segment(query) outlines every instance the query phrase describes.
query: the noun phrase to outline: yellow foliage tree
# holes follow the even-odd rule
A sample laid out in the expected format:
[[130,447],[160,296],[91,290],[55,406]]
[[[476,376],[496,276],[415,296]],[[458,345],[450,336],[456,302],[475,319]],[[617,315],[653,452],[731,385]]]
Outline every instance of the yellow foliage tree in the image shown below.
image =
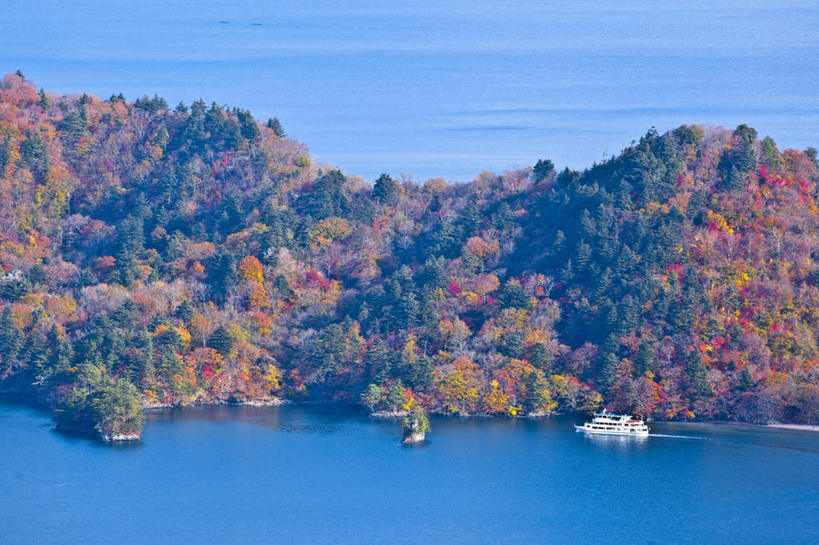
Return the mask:
[[466,357],[461,356],[454,361],[454,370],[439,383],[438,389],[443,401],[444,409],[450,413],[466,415],[472,412],[479,399],[479,383],[475,375],[475,370],[477,366]]
[[351,232],[351,227],[349,223],[346,219],[338,217],[329,217],[319,222],[308,230],[311,241],[319,245],[327,244],[337,239],[342,239],[348,236]]
[[492,380],[489,385],[490,387],[483,397],[483,407],[485,412],[491,414],[501,414],[506,413],[509,407],[509,400],[510,396],[502,391],[497,380]]
[[263,266],[259,260],[254,256],[247,256],[240,261],[239,268],[240,276],[245,280],[251,282],[260,283],[264,283]]

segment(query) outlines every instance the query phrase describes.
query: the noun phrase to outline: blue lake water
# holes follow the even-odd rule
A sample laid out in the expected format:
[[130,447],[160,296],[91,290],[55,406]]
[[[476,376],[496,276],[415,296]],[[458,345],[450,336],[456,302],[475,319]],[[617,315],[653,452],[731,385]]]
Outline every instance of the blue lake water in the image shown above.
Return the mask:
[[[39,85],[53,92],[165,96],[171,104],[203,98],[251,109],[258,117],[280,116],[290,136],[306,142],[317,159],[371,179],[382,171],[465,180],[485,169],[499,171],[549,157],[559,165],[581,168],[614,153],[653,125],[661,130],[696,121],[731,127],[747,122],[785,147],[819,146],[819,78],[815,77],[819,42],[819,5],[813,1],[576,1],[333,2],[252,0],[227,2],[89,0],[84,2],[0,0],[0,73],[20,69]],[[142,444],[116,447],[54,433],[49,415],[24,407],[0,404],[0,544],[191,543],[568,543],[819,543],[819,434],[735,426],[653,424],[653,432],[682,437],[652,437],[644,441],[588,438],[573,432],[571,419],[523,420],[435,419],[427,446],[402,449],[397,424],[319,408],[211,408],[151,414]]]
[[397,423],[364,417],[355,412],[318,407],[249,408],[239,407],[203,408],[151,413],[140,445],[113,446],[55,433],[48,414],[25,407],[0,404],[0,544],[33,544],[384,543],[819,543],[819,434],[742,426],[654,423],[651,432],[676,436],[641,439],[591,438],[574,432],[568,416],[542,420],[480,419],[432,419],[433,431],[423,447],[400,447]]
[[616,152],[654,125],[662,131],[685,123],[703,122],[731,127],[747,122],[785,147],[819,146],[819,78],[815,77],[819,43],[819,4],[814,0],[761,0],[692,2],[677,0],[484,1],[480,0],[380,2],[353,0],[323,2],[247,0],[223,2],[90,0],[82,2],[0,0],[0,72],[22,70],[31,80],[51,91],[69,93],[88,91],[106,97],[122,91],[128,98],[159,93],[172,104],[202,98],[251,109],[260,118],[279,115],[290,135],[308,144],[317,159],[371,180],[381,172],[412,173],[419,181],[436,175],[464,181],[486,168],[498,172],[511,167],[532,165],[538,158],[551,157],[557,165],[581,168]]

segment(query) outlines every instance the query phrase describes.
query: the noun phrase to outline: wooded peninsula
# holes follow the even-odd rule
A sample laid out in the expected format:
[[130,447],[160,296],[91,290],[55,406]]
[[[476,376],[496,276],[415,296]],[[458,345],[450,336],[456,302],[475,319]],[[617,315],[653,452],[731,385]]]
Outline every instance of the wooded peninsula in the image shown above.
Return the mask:
[[0,84],[0,392],[30,395],[53,409],[59,427],[113,439],[139,436],[144,408],[201,404],[318,401],[362,405],[375,412],[518,416],[591,411],[601,407],[657,419],[715,419],[754,422],[819,423],[819,169],[816,150],[783,150],[744,124],[732,130],[690,125],[661,134],[653,129],[619,154],[581,171],[557,170],[549,159],[500,174],[484,172],[467,184],[384,174],[372,182],[314,162],[303,144],[288,138],[278,118],[260,123],[248,111],[199,100],[171,107],[161,98],[63,96],[39,90],[19,73],[6,75]]

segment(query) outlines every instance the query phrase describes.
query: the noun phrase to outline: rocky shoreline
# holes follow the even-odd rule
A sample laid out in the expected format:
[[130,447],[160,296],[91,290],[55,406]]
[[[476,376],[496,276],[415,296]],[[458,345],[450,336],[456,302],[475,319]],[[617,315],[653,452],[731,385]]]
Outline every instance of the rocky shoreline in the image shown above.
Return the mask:
[[107,442],[122,442],[137,441],[141,440],[141,433],[129,433],[127,434],[119,434],[105,435],[99,436],[100,440]]
[[425,432],[411,432],[407,429],[404,434],[403,438],[401,442],[404,445],[416,445],[425,442]]
[[378,418],[401,418],[407,416],[409,413],[405,409],[401,411],[376,411],[371,413],[370,416]]
[[181,403],[152,402],[143,401],[140,406],[145,410],[157,410],[178,408],[191,407],[224,406],[244,406],[263,407],[287,405],[293,403],[289,400],[277,397],[268,397],[266,398],[244,400],[216,400],[203,402],[198,400],[194,402],[185,404]]

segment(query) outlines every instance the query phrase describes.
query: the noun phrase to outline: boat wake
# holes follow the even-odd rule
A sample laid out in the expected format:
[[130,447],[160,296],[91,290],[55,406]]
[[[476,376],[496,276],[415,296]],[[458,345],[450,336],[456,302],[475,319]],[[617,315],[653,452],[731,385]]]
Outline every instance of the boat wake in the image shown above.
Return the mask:
[[650,432],[649,437],[672,438],[688,439],[697,440],[709,440],[709,438],[702,436],[678,435],[652,433],[651,433]]

